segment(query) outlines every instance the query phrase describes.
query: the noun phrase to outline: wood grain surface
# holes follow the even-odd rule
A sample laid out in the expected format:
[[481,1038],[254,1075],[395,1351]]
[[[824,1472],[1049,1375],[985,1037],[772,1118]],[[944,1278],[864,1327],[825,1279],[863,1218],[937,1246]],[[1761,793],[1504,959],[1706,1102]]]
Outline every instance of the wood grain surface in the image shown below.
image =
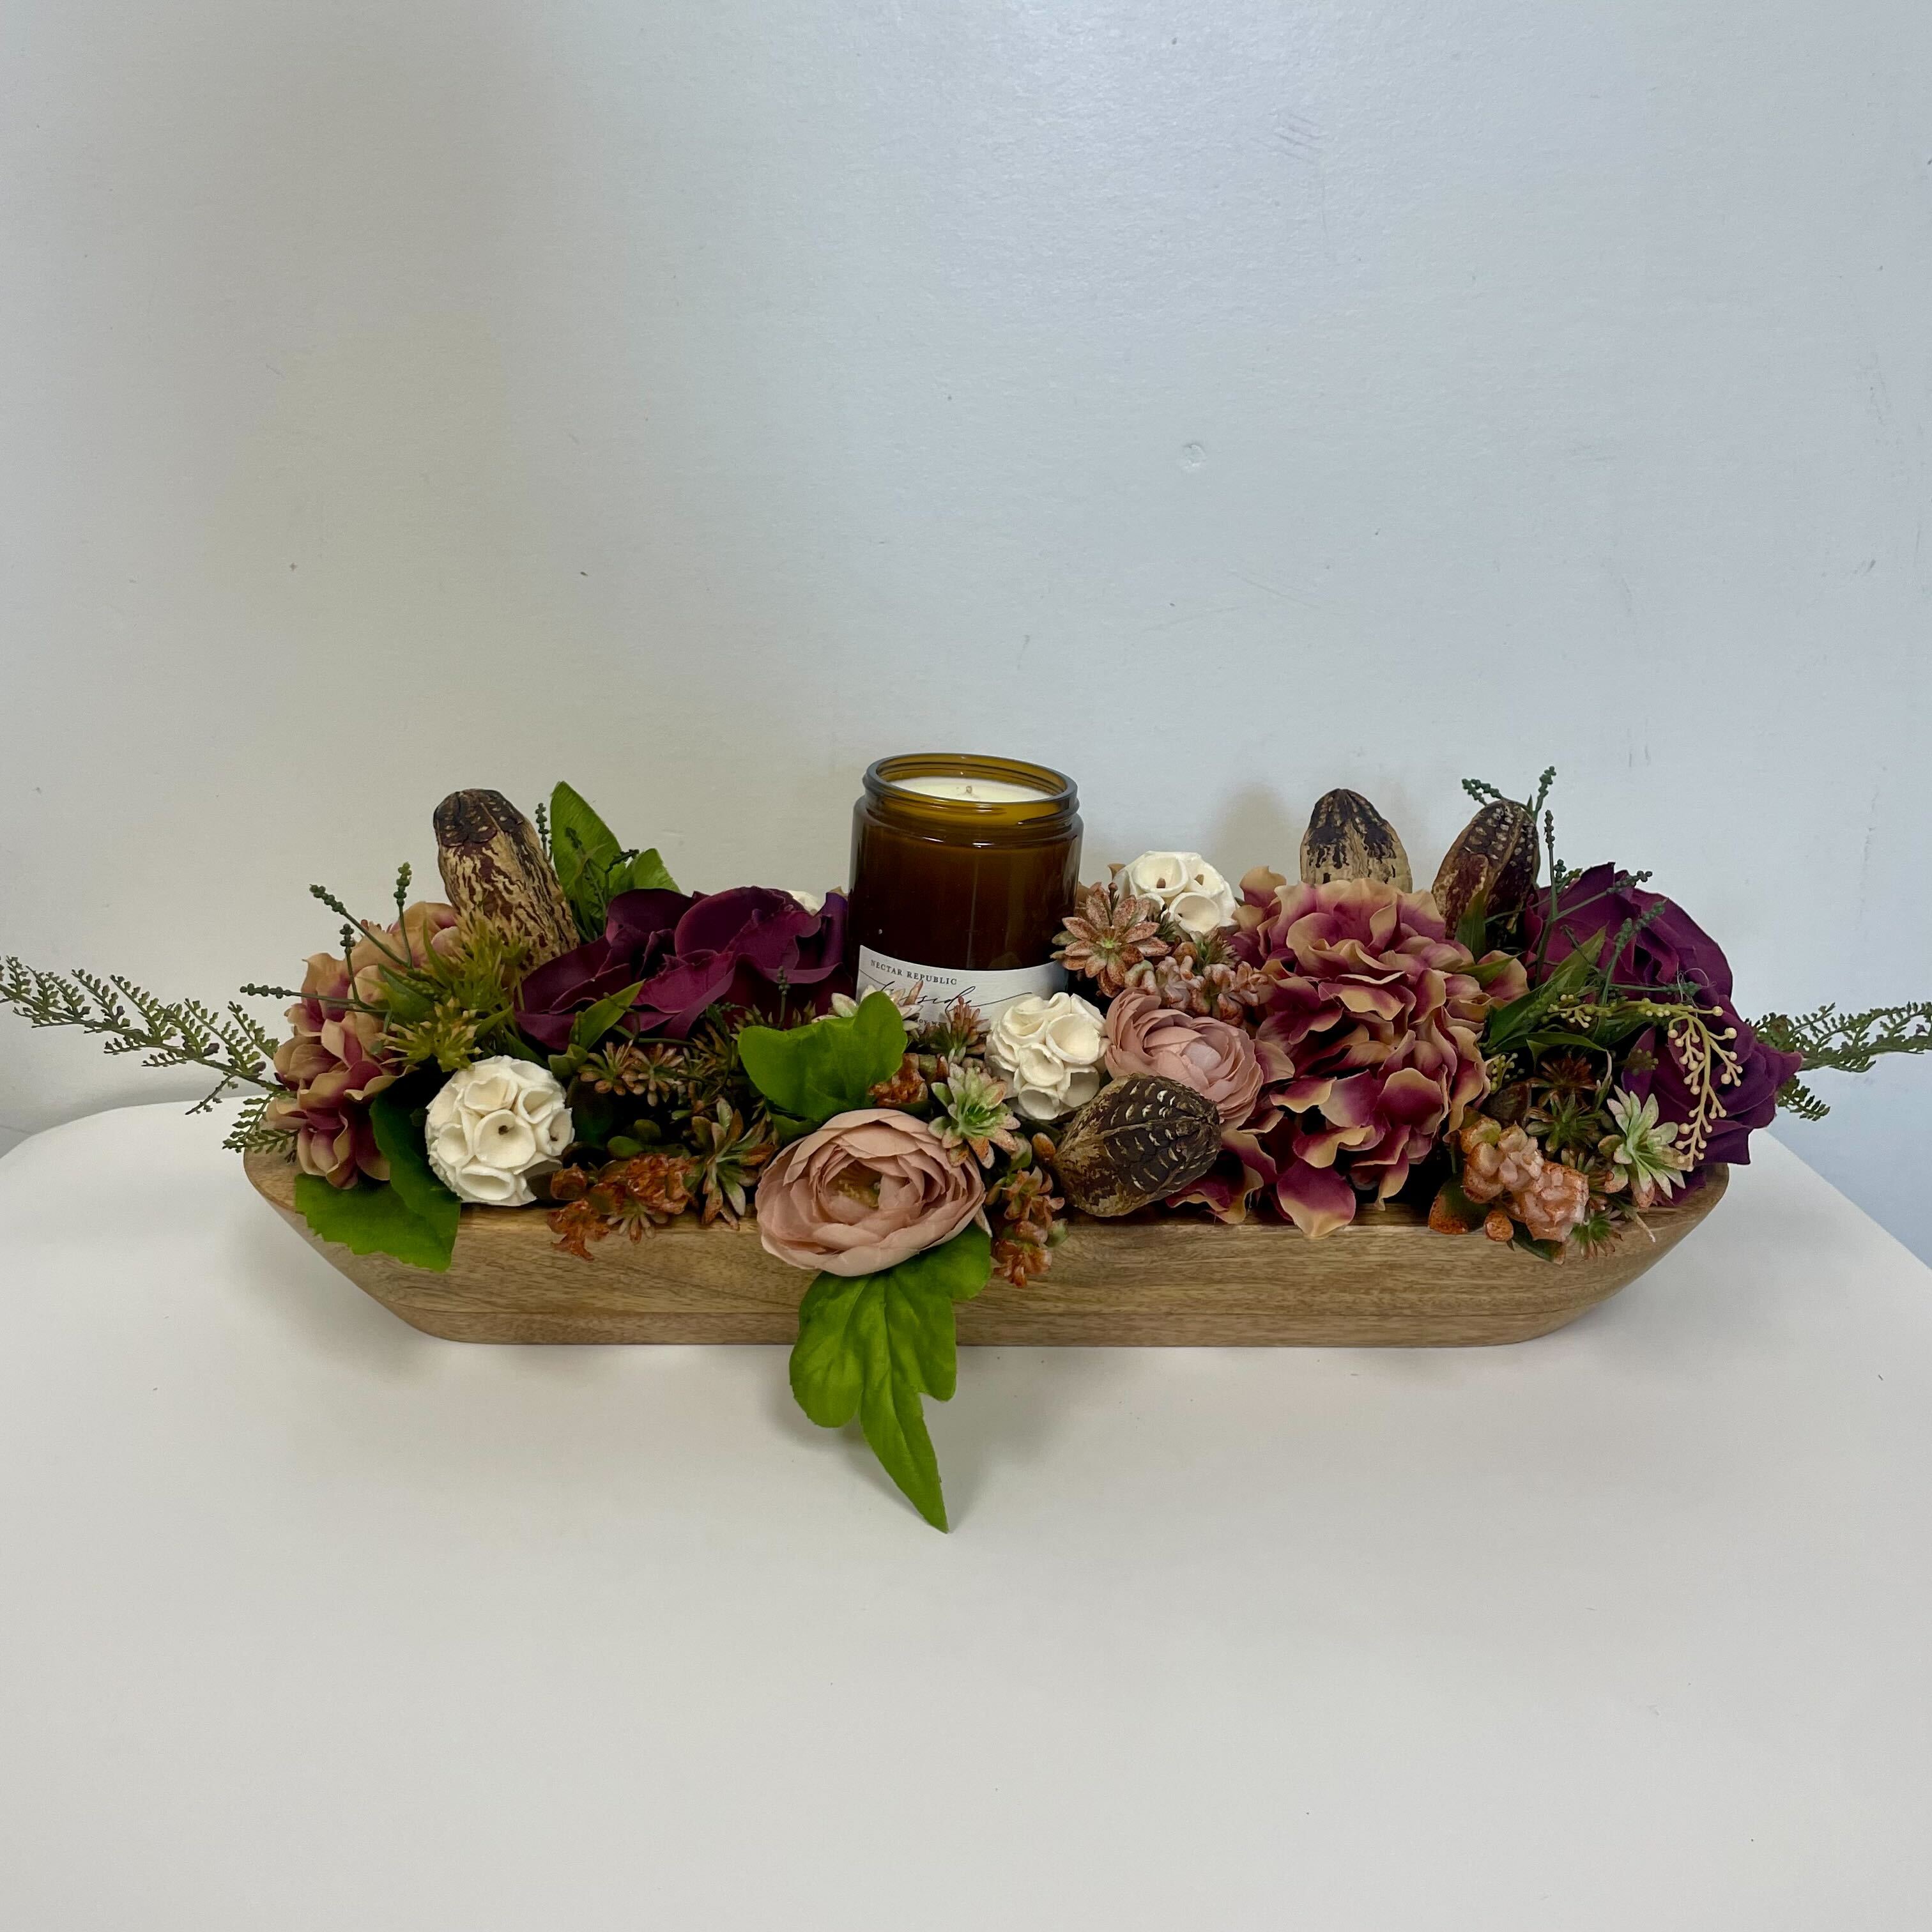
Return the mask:
[[[1476,1234],[1435,1234],[1411,1209],[1366,1207],[1354,1226],[1317,1242],[1283,1225],[1256,1221],[1235,1227],[1164,1214],[1108,1223],[1078,1218],[1048,1274],[1018,1291],[998,1280],[957,1310],[959,1340],[966,1344],[1030,1346],[1468,1346],[1524,1340],[1564,1325],[1640,1274],[1702,1220],[1724,1196],[1727,1177],[1721,1168],[1684,1204],[1647,1214],[1654,1242],[1634,1232],[1606,1255],[1552,1265]],[[249,1180],[339,1270],[412,1326],[446,1339],[493,1343],[784,1343],[796,1340],[797,1304],[810,1277],[765,1253],[750,1222],[737,1230],[703,1229],[689,1216],[634,1243],[616,1235],[596,1247],[590,1264],[558,1252],[540,1210],[465,1209],[450,1270],[434,1274],[380,1256],[361,1256],[312,1236],[293,1205],[295,1168],[280,1155],[259,1151],[245,1158]]]

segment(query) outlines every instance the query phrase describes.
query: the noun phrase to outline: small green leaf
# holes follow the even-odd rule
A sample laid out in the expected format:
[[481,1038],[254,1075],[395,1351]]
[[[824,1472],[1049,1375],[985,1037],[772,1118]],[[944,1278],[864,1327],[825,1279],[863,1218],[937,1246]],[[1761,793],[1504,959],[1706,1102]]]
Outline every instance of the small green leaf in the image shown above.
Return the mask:
[[613,883],[612,893],[628,890],[658,890],[676,891],[679,889],[656,848],[650,848],[637,854],[630,862],[622,878]]
[[410,1107],[392,1088],[376,1096],[370,1108],[376,1145],[390,1164],[391,1180],[380,1184],[362,1178],[351,1189],[338,1189],[318,1177],[303,1174],[296,1178],[296,1203],[311,1229],[322,1238],[346,1246],[355,1254],[386,1253],[408,1264],[434,1271],[447,1270],[460,1221],[460,1203],[434,1174],[424,1145],[424,1109]]
[[644,982],[640,981],[596,1003],[574,1019],[570,1040],[573,1048],[587,1049],[593,1048],[632,1006]]
[[427,981],[403,978],[385,968],[380,975],[384,989],[384,998],[391,1023],[399,1026],[416,1023],[428,1017],[434,1008],[437,994]]
[[390,1167],[390,1184],[410,1212],[424,1224],[441,1246],[443,1267],[446,1267],[460,1222],[460,1204],[457,1196],[436,1178],[429,1163],[425,1142],[425,1108],[410,1108],[392,1088],[377,1095],[370,1106],[371,1123],[378,1147]]
[[950,1400],[956,1384],[956,1335],[952,1304],[976,1296],[990,1276],[992,1240],[983,1228],[974,1226],[938,1248],[928,1250],[891,1269],[862,1276],[816,1276],[801,1303],[800,1337],[791,1356],[790,1375],[795,1398],[809,1418],[823,1427],[842,1426],[856,1415],[881,1466],[926,1520],[943,1531],[947,1525],[939,1469],[922,1414],[922,1395]]
[[1524,1043],[1532,1056],[1540,1056],[1545,1052],[1559,1048],[1595,1052],[1604,1050],[1600,1042],[1588,1036],[1564,1028],[1540,1029],[1529,1035]]
[[1545,982],[1490,1016],[1483,1040],[1486,1052],[1492,1055],[1522,1042],[1538,1028],[1544,1016],[1563,1000],[1581,992],[1594,970],[1597,953],[1600,950],[1601,934],[1566,956]]
[[1487,892],[1480,890],[1472,898],[1456,928],[1455,938],[1472,956],[1480,956],[1485,950],[1487,922]]
[[860,1412],[861,1428],[882,1466],[930,1525],[944,1532],[949,1528],[936,1454],[924,1421],[918,1385],[905,1376],[900,1334],[889,1326],[873,1340],[873,1356],[883,1340],[891,1372],[882,1376],[869,1372]]
[[322,1178],[304,1174],[296,1177],[296,1204],[313,1232],[322,1239],[342,1244],[358,1256],[380,1252],[433,1271],[447,1270],[451,1250],[424,1222],[411,1212],[392,1184],[375,1184],[364,1178],[348,1190],[338,1190]]
[[1488,1209],[1471,1201],[1456,1180],[1448,1178],[1442,1182],[1430,1214],[1429,1226],[1432,1231],[1441,1232],[1453,1232],[1452,1223],[1459,1223],[1464,1233],[1482,1227]]
[[627,1130],[634,1136],[638,1130],[636,1124],[627,1122],[625,1117],[626,1104],[616,1096],[598,1095],[593,1090],[579,1089],[573,1093],[571,1102],[574,1146],[596,1149],[606,1147],[611,1135]]
[[816,1126],[838,1114],[868,1106],[872,1088],[892,1077],[904,1056],[904,1023],[892,1000],[882,992],[868,995],[853,1016],[828,1016],[802,1027],[782,1030],[760,1027],[746,1027],[739,1036],[740,1057],[748,1076],[775,1109]]
[[807,1288],[800,1308],[800,1332],[790,1361],[790,1382],[800,1407],[814,1423],[825,1427],[842,1427],[856,1414],[864,1384],[862,1345],[854,1338],[853,1327],[860,1300],[878,1292],[877,1276],[844,1276],[820,1272]]

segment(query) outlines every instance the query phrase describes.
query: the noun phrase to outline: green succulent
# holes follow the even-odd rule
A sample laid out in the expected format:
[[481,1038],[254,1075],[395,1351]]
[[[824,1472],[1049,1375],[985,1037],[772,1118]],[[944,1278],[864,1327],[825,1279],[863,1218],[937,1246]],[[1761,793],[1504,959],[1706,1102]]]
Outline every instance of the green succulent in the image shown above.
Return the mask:
[[983,1167],[992,1166],[995,1149],[1010,1155],[1018,1153],[1022,1143],[1016,1132],[1020,1120],[1006,1105],[1005,1084],[976,1064],[968,1063],[954,1069],[949,1080],[934,1084],[931,1092],[940,1112],[932,1125],[946,1146],[968,1149]]

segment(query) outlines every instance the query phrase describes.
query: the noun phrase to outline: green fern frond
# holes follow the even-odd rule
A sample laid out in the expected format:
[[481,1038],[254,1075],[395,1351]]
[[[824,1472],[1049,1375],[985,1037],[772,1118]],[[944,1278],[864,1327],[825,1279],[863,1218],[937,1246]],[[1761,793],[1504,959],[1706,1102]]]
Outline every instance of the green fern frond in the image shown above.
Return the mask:
[[[1874,1008],[1848,1015],[1840,1013],[1832,1002],[1796,1016],[1772,1012],[1755,1023],[1760,1038],[1779,1052],[1798,1054],[1805,1074],[1824,1070],[1858,1074],[1870,1070],[1879,1058],[1889,1054],[1932,1052],[1932,1000]],[[1777,1096],[1780,1105],[1806,1120],[1822,1118],[1830,1109],[1802,1081],[1793,1077]]]
[[69,976],[28,967],[11,955],[0,961],[0,1006],[10,1007],[36,1028],[70,1027],[99,1036],[110,1055],[140,1053],[145,1065],[160,1070],[193,1065],[218,1075],[218,1086],[193,1111],[203,1111],[238,1086],[254,1086],[266,1097],[280,1089],[268,1075],[278,1042],[233,1001],[222,1014],[194,998],[169,1002],[121,975],[103,976],[76,968]]
[[1893,1053],[1915,1053],[1932,1050],[1932,1000],[1876,1007],[1847,1015],[1840,1013],[1834,1003],[1828,1003],[1801,1016],[1768,1015],[1757,1025],[1760,1034],[1780,1051],[1802,1053],[1806,1072],[1826,1069],[1855,1072],[1868,1071],[1879,1057]]

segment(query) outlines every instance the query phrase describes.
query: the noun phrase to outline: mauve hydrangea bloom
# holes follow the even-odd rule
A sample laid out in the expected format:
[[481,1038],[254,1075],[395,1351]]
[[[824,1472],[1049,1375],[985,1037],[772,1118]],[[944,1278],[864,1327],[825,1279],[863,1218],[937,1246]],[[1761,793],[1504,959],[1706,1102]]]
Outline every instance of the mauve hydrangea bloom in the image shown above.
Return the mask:
[[574,1016],[597,1001],[642,982],[628,1021],[636,1032],[683,1037],[709,1007],[721,1002],[748,1006],[764,1004],[774,986],[817,987],[842,970],[847,907],[844,896],[833,892],[815,910],[788,891],[746,886],[697,897],[658,889],[626,892],[610,900],[604,934],[537,968],[522,982],[516,1024],[526,1035],[554,1052],[567,1047]]
[[[1736,1036],[1724,1044],[1738,1060],[1739,1078],[1718,1090],[1724,1110],[1700,1156],[1694,1173],[1713,1163],[1748,1164],[1748,1136],[1774,1117],[1778,1090],[1802,1070],[1802,1056],[1778,1052],[1761,1042],[1733,1005],[1732,970],[1718,945],[1673,902],[1632,886],[1617,886],[1617,868],[1604,864],[1580,873],[1562,889],[1552,922],[1546,893],[1534,901],[1526,914],[1526,951],[1534,958],[1549,930],[1545,974],[1576,950],[1606,932],[1612,937],[1654,906],[1661,909],[1625,946],[1613,969],[1616,983],[1673,999],[1682,987],[1700,1005],[1715,1010]],[[1654,1096],[1663,1121],[1685,1124],[1695,1113],[1696,1100],[1666,1041],[1653,1032],[1634,1043],[1656,1061],[1653,1070],[1630,1070],[1622,1084],[1639,1098]]]
[[382,1053],[382,1015],[364,1008],[381,1006],[386,997],[382,973],[424,960],[430,948],[445,953],[456,941],[458,918],[453,908],[438,902],[418,902],[386,928],[368,922],[346,959],[326,952],[310,956],[298,1003],[286,1010],[291,1034],[274,1056],[276,1072],[290,1093],[270,1100],[264,1124],[295,1135],[295,1154],[302,1170],[346,1190],[364,1174],[378,1182],[388,1179],[388,1164],[376,1146],[368,1103],[398,1076]]
[[1228,1219],[1241,1214],[1247,1194],[1269,1186],[1281,1210],[1311,1237],[1328,1234],[1354,1219],[1359,1193],[1386,1199],[1488,1089],[1479,1036],[1490,1004],[1522,990],[1522,971],[1497,958],[1492,993],[1479,984],[1468,951],[1449,938],[1432,898],[1375,880],[1350,880],[1272,889],[1258,917],[1233,941],[1236,952],[1264,970],[1272,983],[1255,1040],[1267,1082],[1254,1116],[1225,1136],[1223,1162],[1178,1199],[1203,1202]]
[[319,953],[309,959],[298,1001],[286,1011],[291,1034],[274,1055],[276,1075],[291,1091],[271,1099],[264,1118],[265,1126],[294,1134],[296,1159],[302,1171],[346,1190],[363,1174],[378,1182],[388,1179],[388,1164],[376,1146],[368,1103],[398,1076],[379,1056],[382,1017],[347,1005],[354,984],[343,958]]

